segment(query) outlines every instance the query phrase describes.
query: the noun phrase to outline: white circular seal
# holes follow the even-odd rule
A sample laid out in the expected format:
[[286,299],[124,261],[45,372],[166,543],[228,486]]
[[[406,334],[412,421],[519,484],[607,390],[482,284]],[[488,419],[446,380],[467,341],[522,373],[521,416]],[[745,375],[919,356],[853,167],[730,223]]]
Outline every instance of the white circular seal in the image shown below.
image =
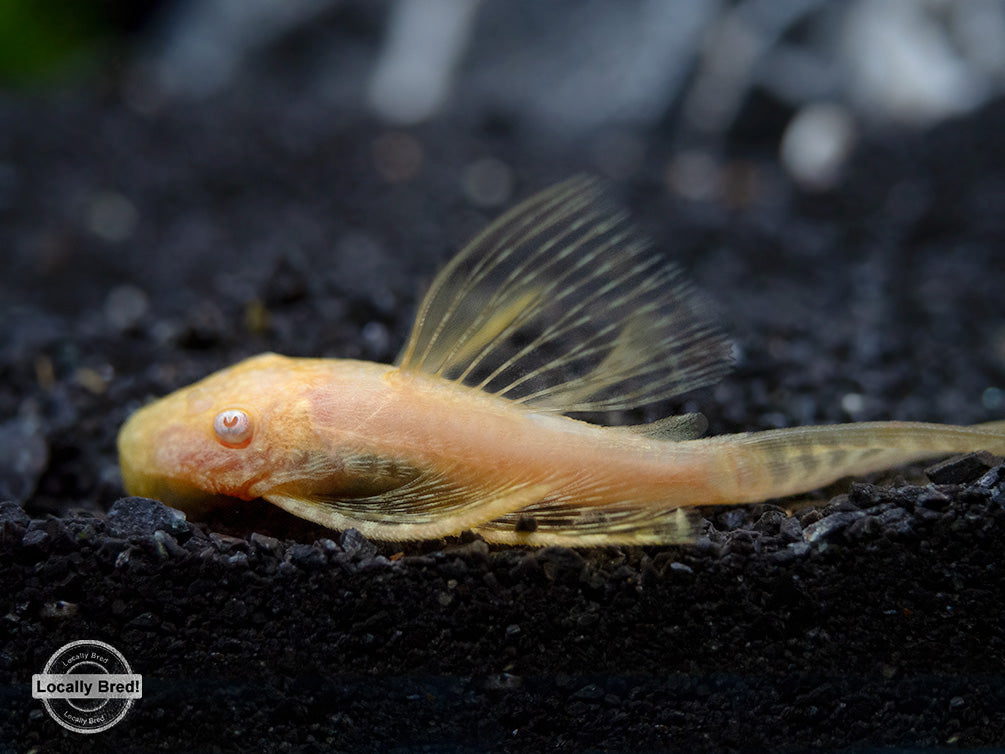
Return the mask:
[[32,677],[32,696],[41,700],[50,716],[59,724],[72,731],[88,734],[106,730],[122,720],[135,700],[142,697],[142,676],[133,673],[124,656],[109,644],[95,640],[80,640],[64,645],[50,657],[41,674]]

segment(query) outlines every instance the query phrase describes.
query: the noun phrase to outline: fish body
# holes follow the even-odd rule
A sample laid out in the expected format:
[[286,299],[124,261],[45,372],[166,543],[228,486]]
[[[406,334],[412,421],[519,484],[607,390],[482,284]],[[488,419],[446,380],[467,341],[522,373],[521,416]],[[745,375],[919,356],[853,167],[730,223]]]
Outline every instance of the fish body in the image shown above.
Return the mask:
[[402,358],[394,365],[342,359],[306,359],[262,353],[138,410],[122,427],[118,443],[124,486],[132,494],[154,497],[194,513],[238,499],[263,498],[299,516],[339,529],[355,528],[372,538],[394,540],[436,538],[473,529],[492,542],[536,545],[680,542],[693,538],[693,506],[753,502],[812,490],[847,475],[865,473],[930,456],[981,449],[1005,453],[1005,421],[971,427],[891,422],[796,428],[703,438],[704,420],[693,414],[630,427],[609,427],[575,419],[565,414],[634,407],[714,381],[729,368],[729,345],[712,322],[707,305],[662,260],[649,254],[617,213],[607,208],[589,179],[572,179],[525,202],[480,235],[440,274],[424,301]]
[[[247,500],[264,496],[309,519],[316,510],[335,528],[353,527],[370,536],[387,539],[410,539],[453,534],[512,511],[514,498],[528,504],[541,501],[581,501],[599,509],[631,499],[637,505],[678,507],[719,496],[710,481],[723,477],[708,466],[713,457],[704,448],[652,439],[630,431],[617,431],[559,415],[535,412],[513,402],[441,379],[401,373],[396,367],[368,362],[333,359],[298,359],[265,353],[235,365],[138,412],[120,433],[123,476],[130,493],[163,498],[191,508],[181,497],[183,478],[186,497],[201,498],[200,492]],[[256,428],[248,444],[238,449],[219,444],[212,432],[213,417],[234,409],[248,411]],[[421,495],[463,495],[450,516],[439,503],[435,514],[418,515]],[[388,493],[412,484],[402,504],[414,510],[385,513],[394,507]],[[170,476],[149,474],[155,468],[174,469]]]

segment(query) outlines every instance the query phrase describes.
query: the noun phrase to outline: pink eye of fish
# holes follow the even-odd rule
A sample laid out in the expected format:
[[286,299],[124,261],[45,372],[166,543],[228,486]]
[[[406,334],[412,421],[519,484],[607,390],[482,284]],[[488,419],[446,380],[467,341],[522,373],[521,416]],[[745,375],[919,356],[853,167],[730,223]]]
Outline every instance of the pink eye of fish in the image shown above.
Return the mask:
[[228,409],[221,412],[214,417],[213,428],[218,440],[224,445],[237,448],[247,446],[253,434],[253,428],[251,419],[245,411],[238,409]]

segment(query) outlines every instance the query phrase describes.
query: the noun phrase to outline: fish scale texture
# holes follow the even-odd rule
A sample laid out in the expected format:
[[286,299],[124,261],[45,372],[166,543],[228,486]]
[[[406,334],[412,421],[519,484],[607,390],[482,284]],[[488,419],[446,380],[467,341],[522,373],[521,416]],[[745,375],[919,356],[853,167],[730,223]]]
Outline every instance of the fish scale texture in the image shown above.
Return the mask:
[[[390,360],[406,334],[424,278],[490,216],[462,198],[456,177],[488,148],[522,177],[521,196],[584,168],[566,144],[526,143],[517,127],[475,131],[449,120],[418,133],[427,162],[414,182],[387,186],[365,161],[375,124],[343,113],[324,144],[329,161],[297,157],[314,136],[296,131],[303,119],[268,106],[208,104],[149,121],[112,103],[71,98],[8,105],[9,166],[32,186],[6,199],[0,241],[12,255],[1,293],[7,303],[0,346],[0,446],[6,448],[0,490],[29,502],[0,506],[0,750],[381,751],[724,751],[856,747],[1005,747],[1005,634],[1002,627],[1005,475],[997,458],[979,457],[941,466],[927,479],[920,465],[825,490],[791,516],[772,505],[704,511],[708,522],[697,545],[580,551],[491,548],[474,538],[397,546],[325,530],[249,504],[229,518],[187,523],[152,501],[124,498],[116,476],[114,436],[125,415],[145,401],[258,351]],[[650,135],[653,162],[627,177],[623,195],[642,228],[710,293],[739,345],[737,369],[721,383],[668,408],[706,412],[713,433],[846,420],[905,419],[965,423],[1002,419],[1004,298],[1002,106],[917,136],[864,142],[840,190],[815,197],[797,194],[748,143],[765,195],[748,205],[690,204],[662,193],[670,145]],[[122,722],[94,740],[63,731],[29,695],[30,679],[60,645],[83,637],[111,642],[145,678],[144,696]],[[78,210],[111,191],[128,197],[141,219],[128,242],[98,238]],[[139,170],[129,156],[140,153],[157,170]]]

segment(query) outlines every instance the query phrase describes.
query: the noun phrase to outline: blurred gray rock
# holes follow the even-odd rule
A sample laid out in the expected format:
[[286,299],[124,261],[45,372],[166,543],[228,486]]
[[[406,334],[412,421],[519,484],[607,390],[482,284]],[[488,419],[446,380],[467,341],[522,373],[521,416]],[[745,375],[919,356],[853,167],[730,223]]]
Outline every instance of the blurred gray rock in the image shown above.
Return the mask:
[[0,500],[15,500],[23,503],[33,493],[49,459],[49,448],[39,422],[34,416],[22,416],[0,424]]

